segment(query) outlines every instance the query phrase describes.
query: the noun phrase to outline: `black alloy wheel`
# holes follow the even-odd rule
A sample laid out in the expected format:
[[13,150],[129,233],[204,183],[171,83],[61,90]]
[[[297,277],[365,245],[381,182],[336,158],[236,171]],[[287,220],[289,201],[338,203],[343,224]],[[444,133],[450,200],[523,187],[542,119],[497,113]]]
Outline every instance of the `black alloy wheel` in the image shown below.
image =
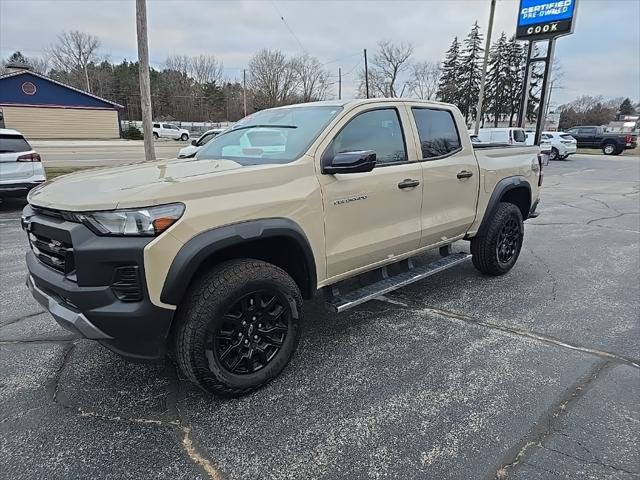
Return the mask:
[[236,301],[223,316],[222,322],[216,322],[218,329],[208,332],[205,348],[205,353],[209,362],[217,360],[220,366],[230,373],[237,375],[244,375],[256,372],[267,366],[276,356],[283,345],[289,330],[292,316],[289,302],[278,292],[270,290],[259,290],[245,295]]
[[517,254],[521,239],[522,234],[520,228],[520,224],[515,217],[509,217],[503,226],[499,234],[496,250],[497,257],[500,263],[504,264],[508,264],[514,257]]

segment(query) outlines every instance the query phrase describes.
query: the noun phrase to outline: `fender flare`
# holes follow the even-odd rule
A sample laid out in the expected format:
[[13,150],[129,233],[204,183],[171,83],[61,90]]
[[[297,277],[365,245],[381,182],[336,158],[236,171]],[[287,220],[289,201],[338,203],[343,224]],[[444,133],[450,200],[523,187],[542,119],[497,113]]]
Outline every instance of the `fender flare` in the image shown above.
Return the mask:
[[166,277],[160,298],[162,302],[172,305],[179,304],[198,269],[210,256],[226,248],[244,243],[253,240],[277,237],[288,237],[299,245],[304,257],[307,280],[301,290],[304,297],[309,298],[315,291],[317,283],[317,276],[315,262],[312,249],[304,232],[299,225],[290,219],[282,218],[271,218],[248,221],[219,227],[199,233],[183,245],[173,260]]
[[[511,177],[503,178],[495,186],[490,198],[481,223],[478,229],[478,235],[486,229],[489,222],[498,206],[499,203],[504,194],[511,190],[524,187],[528,190],[530,201],[530,208],[531,206],[531,186],[528,180],[523,176],[513,176]],[[529,211],[527,215],[523,215],[523,220],[527,220]]]

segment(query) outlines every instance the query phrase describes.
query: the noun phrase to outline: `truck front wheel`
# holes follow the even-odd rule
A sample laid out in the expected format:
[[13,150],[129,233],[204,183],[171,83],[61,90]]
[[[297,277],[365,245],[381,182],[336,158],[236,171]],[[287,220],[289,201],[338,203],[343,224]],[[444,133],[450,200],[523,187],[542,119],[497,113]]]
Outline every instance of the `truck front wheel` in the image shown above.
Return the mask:
[[183,374],[194,383],[210,393],[227,397],[244,395],[263,386],[281,373],[293,355],[300,337],[302,316],[302,298],[297,285],[289,275],[277,266],[258,260],[243,259],[226,262],[210,270],[194,282],[188,295],[178,309],[177,316],[178,325],[175,336],[175,347],[177,363]]
[[477,270],[485,274],[496,276],[505,274],[514,266],[520,253],[523,241],[524,229],[522,214],[520,210],[516,205],[509,203],[500,203],[489,223],[484,230],[471,240],[472,261]]

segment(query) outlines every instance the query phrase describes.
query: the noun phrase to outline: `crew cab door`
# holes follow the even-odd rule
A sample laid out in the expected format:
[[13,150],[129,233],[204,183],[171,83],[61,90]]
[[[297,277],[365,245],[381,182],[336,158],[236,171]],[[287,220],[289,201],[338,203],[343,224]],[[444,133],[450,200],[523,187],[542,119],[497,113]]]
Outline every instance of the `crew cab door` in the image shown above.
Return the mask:
[[316,164],[320,165],[321,156],[354,151],[371,150],[376,153],[376,166],[371,172],[361,173],[318,175],[321,185],[324,211],[326,259],[328,277],[334,277],[350,272],[365,270],[390,258],[410,252],[418,248],[421,232],[420,212],[422,200],[422,173],[420,163],[415,161],[415,144],[406,141],[407,133],[404,129],[409,121],[406,110],[382,103],[364,105],[356,108],[346,121],[340,122],[335,126],[318,150]]
[[[414,104],[408,106],[414,138],[423,172],[422,232],[420,247],[430,246],[463,236],[474,221],[476,213],[479,183],[479,167],[469,137],[463,128],[464,123],[460,114],[449,109]],[[461,139],[460,131],[466,136]]]

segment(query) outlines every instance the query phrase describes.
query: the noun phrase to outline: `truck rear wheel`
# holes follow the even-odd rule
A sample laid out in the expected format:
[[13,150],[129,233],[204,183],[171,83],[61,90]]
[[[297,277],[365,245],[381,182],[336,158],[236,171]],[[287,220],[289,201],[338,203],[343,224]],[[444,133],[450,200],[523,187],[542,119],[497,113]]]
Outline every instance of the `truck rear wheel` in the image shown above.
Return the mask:
[[621,153],[621,151],[616,144],[612,143],[607,143],[603,145],[602,150],[605,155],[617,155]]
[[485,274],[496,276],[505,274],[514,266],[520,253],[523,241],[524,227],[521,211],[516,205],[509,203],[500,203],[489,223],[480,234],[471,240],[472,261],[477,270]]
[[243,259],[226,262],[214,268],[195,281],[177,313],[178,326],[175,337],[175,346],[177,363],[182,372],[194,383],[210,393],[227,397],[244,395],[263,386],[281,373],[293,355],[300,337],[302,316],[302,298],[297,285],[289,275],[277,266],[258,260]]

